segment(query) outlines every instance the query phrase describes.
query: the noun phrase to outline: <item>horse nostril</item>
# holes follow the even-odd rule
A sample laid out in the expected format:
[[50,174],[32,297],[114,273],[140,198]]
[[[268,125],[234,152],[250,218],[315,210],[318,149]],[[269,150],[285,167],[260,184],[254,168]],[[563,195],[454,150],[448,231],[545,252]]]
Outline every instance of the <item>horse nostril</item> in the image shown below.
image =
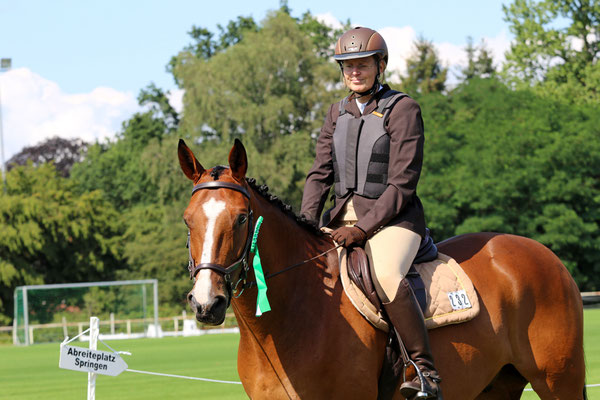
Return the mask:
[[188,293],[187,298],[188,302],[190,302],[190,304],[193,300],[193,295],[190,291],[190,293]]
[[218,307],[226,307],[226,301],[225,297],[221,296],[218,296],[215,300],[214,305],[213,303],[213,308],[218,309]]

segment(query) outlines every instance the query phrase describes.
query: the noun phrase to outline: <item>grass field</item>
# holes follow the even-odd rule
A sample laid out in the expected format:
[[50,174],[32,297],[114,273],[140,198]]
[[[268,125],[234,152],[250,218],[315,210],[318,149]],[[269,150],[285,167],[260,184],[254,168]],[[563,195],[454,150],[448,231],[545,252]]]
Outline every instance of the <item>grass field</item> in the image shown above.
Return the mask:
[[[183,338],[144,339],[108,342],[116,350],[130,351],[133,356],[123,356],[130,369],[223,380],[239,381],[236,369],[237,345],[239,337],[236,333]],[[59,343],[35,345],[28,347],[0,346],[0,399],[13,400],[41,399],[80,400],[86,398],[87,374],[58,368]],[[241,385],[213,383],[139,374],[126,371],[117,377],[99,375],[97,379],[96,399],[101,400],[114,399],[139,400],[194,398],[192,399],[242,399],[246,397]],[[600,309],[585,310],[585,338],[588,384],[600,384]],[[600,399],[600,387],[588,388],[589,399]],[[522,399],[538,399],[534,393],[526,392]],[[100,342],[99,349],[106,350]]]

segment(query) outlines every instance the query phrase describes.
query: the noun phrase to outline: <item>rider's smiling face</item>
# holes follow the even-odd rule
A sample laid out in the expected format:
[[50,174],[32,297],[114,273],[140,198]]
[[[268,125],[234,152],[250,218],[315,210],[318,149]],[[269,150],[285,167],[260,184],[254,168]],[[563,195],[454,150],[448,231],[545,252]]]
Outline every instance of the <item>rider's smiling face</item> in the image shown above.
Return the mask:
[[374,84],[377,74],[377,62],[375,58],[371,56],[367,57],[342,61],[342,69],[346,86],[351,90],[355,92],[364,92],[370,89]]

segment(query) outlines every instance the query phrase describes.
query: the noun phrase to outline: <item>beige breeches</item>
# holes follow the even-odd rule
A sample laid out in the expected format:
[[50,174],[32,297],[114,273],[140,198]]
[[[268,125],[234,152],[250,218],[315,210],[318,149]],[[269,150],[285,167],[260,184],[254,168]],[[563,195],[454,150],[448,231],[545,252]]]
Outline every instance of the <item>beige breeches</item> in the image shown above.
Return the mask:
[[[421,239],[420,235],[405,228],[394,226],[389,226],[383,228],[367,241],[365,245],[365,251],[368,257],[376,291],[383,302],[389,302],[394,299],[400,283],[407,273],[416,255],[420,245]],[[333,229],[343,226],[353,225],[358,221],[351,198],[347,203],[345,208],[331,225]]]

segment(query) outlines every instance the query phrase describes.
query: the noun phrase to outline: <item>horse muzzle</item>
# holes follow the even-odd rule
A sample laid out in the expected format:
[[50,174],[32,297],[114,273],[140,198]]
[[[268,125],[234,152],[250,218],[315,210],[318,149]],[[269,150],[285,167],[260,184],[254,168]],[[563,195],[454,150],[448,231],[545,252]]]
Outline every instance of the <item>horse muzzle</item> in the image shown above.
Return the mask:
[[224,321],[228,304],[227,298],[223,295],[219,295],[211,298],[205,302],[198,302],[192,292],[187,295],[189,305],[195,313],[197,321],[203,323],[211,325],[221,325]]

